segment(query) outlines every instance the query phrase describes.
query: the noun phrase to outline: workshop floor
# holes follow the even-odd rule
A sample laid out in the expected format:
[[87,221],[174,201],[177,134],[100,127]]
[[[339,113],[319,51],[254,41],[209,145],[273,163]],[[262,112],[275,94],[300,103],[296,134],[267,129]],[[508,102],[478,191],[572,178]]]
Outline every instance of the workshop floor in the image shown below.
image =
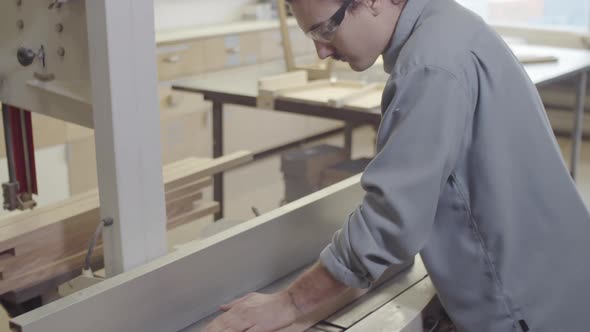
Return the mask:
[[[280,168],[280,156],[275,157],[268,158],[230,172],[226,176],[226,218],[223,224],[214,224],[210,220],[200,220],[180,227],[169,234],[169,241],[171,249],[176,245],[207,236],[219,230],[225,226],[229,227],[243,221],[253,218],[252,207],[256,207],[262,214],[279,207],[284,195],[284,185]],[[585,141],[582,147],[581,160],[579,167],[579,173],[578,186],[587,204],[590,204],[590,141]],[[362,128],[355,131],[353,142],[353,158],[369,156],[373,154],[373,142],[375,134],[372,129]],[[565,159],[569,161],[571,146],[569,139],[564,138],[558,139]],[[8,318],[0,305],[0,332],[11,332],[8,328]],[[337,136],[324,141],[325,144],[342,145],[343,137]]]

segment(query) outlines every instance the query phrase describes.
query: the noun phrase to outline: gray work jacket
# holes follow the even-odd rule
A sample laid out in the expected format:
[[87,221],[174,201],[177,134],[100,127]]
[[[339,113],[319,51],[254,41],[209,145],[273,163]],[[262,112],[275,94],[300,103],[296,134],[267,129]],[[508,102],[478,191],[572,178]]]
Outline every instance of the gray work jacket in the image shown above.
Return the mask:
[[382,100],[382,121],[378,134],[378,153],[366,169],[361,181],[366,193],[365,198],[319,257],[323,264],[336,278],[353,287],[367,287],[391,265],[402,264],[420,253],[441,300],[460,331],[483,332],[531,331],[538,332],[567,332],[590,331],[590,215],[568,172],[536,88],[504,41],[480,18],[451,0],[408,0],[400,18],[390,45],[384,54],[385,69],[390,75]]

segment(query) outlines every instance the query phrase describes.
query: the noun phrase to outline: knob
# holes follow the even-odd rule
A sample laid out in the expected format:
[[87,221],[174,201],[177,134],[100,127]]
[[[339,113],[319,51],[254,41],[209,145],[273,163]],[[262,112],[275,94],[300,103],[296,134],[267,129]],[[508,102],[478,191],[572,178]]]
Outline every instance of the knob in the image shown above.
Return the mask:
[[22,66],[26,67],[32,64],[34,61],[36,57],[36,53],[32,50],[27,48],[22,47],[18,49],[17,53],[17,57],[18,61]]

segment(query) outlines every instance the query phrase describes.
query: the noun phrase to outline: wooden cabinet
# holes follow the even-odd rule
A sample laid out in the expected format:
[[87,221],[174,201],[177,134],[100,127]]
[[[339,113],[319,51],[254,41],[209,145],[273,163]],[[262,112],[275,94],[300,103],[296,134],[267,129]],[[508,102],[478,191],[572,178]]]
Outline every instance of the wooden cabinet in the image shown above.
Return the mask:
[[284,53],[283,50],[282,40],[280,32],[277,30],[271,30],[269,31],[264,31],[260,32],[259,36],[260,42],[260,61],[266,62],[281,59]]
[[196,41],[188,43],[183,43],[172,45],[157,47],[158,80],[170,80],[185,76],[197,75],[205,71],[205,54],[204,50],[205,44],[203,41]]
[[259,47],[260,41],[258,37],[258,33],[245,33],[243,34],[234,34],[221,37],[215,37],[204,40],[205,66],[207,71],[211,71],[243,65],[249,65],[258,63]]

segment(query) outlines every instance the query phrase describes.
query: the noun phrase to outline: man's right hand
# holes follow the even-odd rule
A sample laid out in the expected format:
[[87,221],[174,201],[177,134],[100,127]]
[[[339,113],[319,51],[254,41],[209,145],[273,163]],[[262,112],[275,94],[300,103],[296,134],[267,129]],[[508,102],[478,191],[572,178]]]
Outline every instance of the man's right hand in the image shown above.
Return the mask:
[[261,294],[253,293],[236,300],[229,304],[221,306],[221,310],[225,312],[218,317],[205,328],[204,332],[274,332],[293,324],[300,314],[287,290],[272,294]]
[[332,299],[347,289],[346,285],[335,279],[321,263],[317,263],[294,282],[286,289],[277,293],[268,295],[253,293],[220,308],[226,312],[218,317],[205,328],[204,332],[274,332],[291,325],[299,318],[309,314],[315,310],[325,301]]

